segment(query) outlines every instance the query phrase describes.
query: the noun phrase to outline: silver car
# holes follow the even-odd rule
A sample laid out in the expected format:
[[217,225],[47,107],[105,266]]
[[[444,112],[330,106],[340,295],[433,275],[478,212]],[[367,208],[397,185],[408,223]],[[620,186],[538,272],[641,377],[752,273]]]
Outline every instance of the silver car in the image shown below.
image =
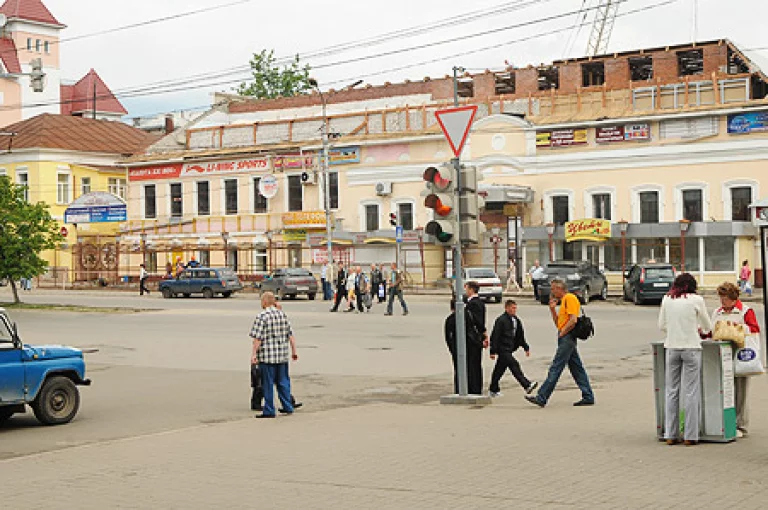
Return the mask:
[[294,299],[300,294],[306,294],[309,300],[314,300],[318,291],[319,286],[317,280],[309,270],[300,268],[287,268],[283,269],[277,269],[268,274],[260,284],[260,292],[263,293],[269,291],[273,292],[279,300],[287,298]]

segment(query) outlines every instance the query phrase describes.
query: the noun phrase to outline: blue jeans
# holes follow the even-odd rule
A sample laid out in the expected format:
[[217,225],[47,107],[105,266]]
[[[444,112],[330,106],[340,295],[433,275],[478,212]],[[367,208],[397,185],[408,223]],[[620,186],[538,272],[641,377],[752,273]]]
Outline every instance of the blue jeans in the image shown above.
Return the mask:
[[540,403],[546,404],[551,396],[562,373],[566,365],[567,365],[575,381],[582,393],[582,397],[584,401],[594,402],[594,395],[590,385],[589,378],[578,353],[577,346],[577,340],[572,334],[568,334],[563,337],[558,337],[558,347],[551,365],[546,379],[539,389],[537,397]]
[[399,301],[404,313],[408,313],[408,307],[404,300],[402,290],[390,288],[389,293],[389,298],[387,306],[387,314],[392,314],[395,295],[399,300]]
[[323,298],[325,301],[330,300],[333,298],[333,294],[330,282],[325,279],[321,279],[322,284]]
[[274,389],[277,385],[278,396],[283,409],[287,412],[293,412],[294,409],[291,402],[291,391],[288,364],[287,362],[278,364],[261,363],[260,366],[262,377],[262,383],[264,399],[263,412],[264,415],[275,416],[276,412],[274,405]]

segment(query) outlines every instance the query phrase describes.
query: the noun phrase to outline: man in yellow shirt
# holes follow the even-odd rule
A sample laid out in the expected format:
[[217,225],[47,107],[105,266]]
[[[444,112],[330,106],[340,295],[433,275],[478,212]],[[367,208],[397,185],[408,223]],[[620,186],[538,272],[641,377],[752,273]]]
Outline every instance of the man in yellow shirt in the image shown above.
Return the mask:
[[[558,331],[558,346],[546,379],[535,396],[529,395],[525,396],[526,400],[540,407],[545,407],[566,365],[582,393],[582,399],[574,404],[574,406],[589,406],[594,405],[595,401],[588,376],[577,350],[577,338],[572,334],[580,313],[581,306],[577,297],[567,291],[567,286],[564,281],[556,279],[551,282],[551,298],[549,303],[550,313]],[[559,311],[555,308],[560,300]]]

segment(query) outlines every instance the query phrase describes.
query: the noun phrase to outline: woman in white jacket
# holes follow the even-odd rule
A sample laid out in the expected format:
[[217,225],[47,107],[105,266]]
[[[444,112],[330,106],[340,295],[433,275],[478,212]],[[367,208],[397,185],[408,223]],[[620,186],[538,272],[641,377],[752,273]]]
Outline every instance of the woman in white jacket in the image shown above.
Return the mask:
[[697,284],[693,276],[688,273],[682,273],[676,278],[670,292],[663,298],[659,319],[659,328],[667,335],[665,340],[666,356],[666,378],[665,439],[670,446],[679,442],[679,414],[681,385],[683,394],[683,405],[685,412],[684,441],[687,446],[696,445],[699,439],[700,393],[700,378],[702,357],[700,332],[710,332],[712,328],[703,297],[696,294]]

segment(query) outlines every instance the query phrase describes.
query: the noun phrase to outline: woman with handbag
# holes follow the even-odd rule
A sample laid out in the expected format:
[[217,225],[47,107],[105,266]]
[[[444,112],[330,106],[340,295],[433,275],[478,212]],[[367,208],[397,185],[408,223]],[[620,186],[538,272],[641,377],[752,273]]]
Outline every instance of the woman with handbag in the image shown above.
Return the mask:
[[702,352],[700,332],[710,332],[712,328],[703,297],[696,294],[697,282],[691,274],[683,273],[677,276],[669,292],[663,299],[658,322],[660,329],[667,335],[665,340],[666,358],[666,375],[665,424],[664,436],[668,445],[679,444],[680,395],[682,390],[685,415],[684,442],[687,447],[698,443],[700,428],[699,422],[701,401],[701,374]]
[[[756,315],[752,309],[739,300],[740,290],[735,284],[728,282],[722,284],[716,289],[722,306],[715,310],[712,316],[712,323],[717,331],[717,322],[724,321],[733,324],[743,324],[748,330],[748,334],[754,335],[759,334],[760,330]],[[749,412],[747,399],[749,376],[735,376],[734,380],[735,394],[735,405],[737,416],[737,437],[744,437],[747,433],[749,422]]]

